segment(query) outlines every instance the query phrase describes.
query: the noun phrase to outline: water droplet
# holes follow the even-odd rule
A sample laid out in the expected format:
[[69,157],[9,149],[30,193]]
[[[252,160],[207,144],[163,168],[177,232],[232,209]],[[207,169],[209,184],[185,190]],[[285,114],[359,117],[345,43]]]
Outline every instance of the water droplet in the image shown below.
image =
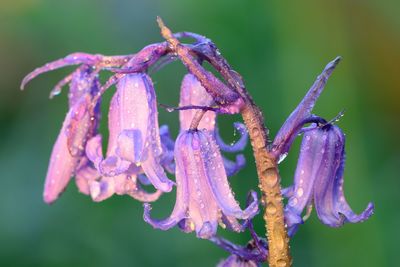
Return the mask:
[[300,197],[302,196],[304,192],[302,188],[299,188],[297,191],[297,196]]
[[277,261],[277,266],[280,267],[286,267],[287,265],[286,261],[285,261],[281,259]]
[[288,153],[284,153],[280,155],[278,160],[278,164],[279,164],[287,157]]

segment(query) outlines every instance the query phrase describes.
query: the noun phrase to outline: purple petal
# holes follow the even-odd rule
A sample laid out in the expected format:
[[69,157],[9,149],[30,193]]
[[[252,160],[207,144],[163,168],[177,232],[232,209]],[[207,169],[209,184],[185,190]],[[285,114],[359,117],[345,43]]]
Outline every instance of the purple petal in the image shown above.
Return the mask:
[[92,124],[91,115],[89,110],[90,106],[90,98],[91,97],[87,96],[80,99],[77,103],[72,106],[72,111],[70,118],[69,123],[66,130],[67,140],[69,150],[72,156],[81,156],[85,149],[86,141],[92,128]]
[[325,153],[326,146],[327,132],[318,128],[315,130],[307,131],[304,135],[302,141],[297,165],[294,177],[294,186],[288,190],[287,194],[290,195],[285,211],[285,215],[286,223],[289,228],[297,224],[302,223],[301,215],[305,207],[312,201],[315,182],[318,176],[318,170],[323,162],[323,155],[321,152]]
[[68,126],[75,111],[74,109],[71,109],[66,116],[63,126],[60,132],[53,148],[48,169],[45,183],[43,196],[46,203],[51,203],[55,201],[62,192],[63,192],[75,170],[79,162],[80,157],[73,157],[70,153],[68,147],[68,137],[66,133]]
[[[191,74],[186,74],[182,82],[180,94],[180,100],[179,107],[190,106],[208,106],[213,104],[213,98],[209,95],[205,89],[195,77]],[[180,125],[181,131],[189,129],[194,116],[198,110],[194,109],[190,109],[188,110],[183,110],[179,111]],[[203,116],[199,124],[198,129],[206,129],[212,131],[215,126],[216,114],[212,111],[207,111]]]
[[234,152],[238,152],[244,150],[247,144],[248,137],[248,133],[246,128],[244,124],[235,121],[234,125],[235,129],[239,131],[241,136],[239,140],[235,143],[233,143],[229,145],[224,142],[219,134],[219,131],[217,126],[215,129],[215,138],[218,145],[222,151],[227,152],[233,153]]
[[139,130],[135,129],[130,129],[128,130],[123,130],[118,137],[118,147],[117,151],[118,156],[125,160],[135,163],[140,163],[143,150],[144,142],[142,134]]
[[[79,191],[84,194],[89,195],[90,193],[90,183],[100,178],[100,174],[98,173],[97,169],[92,166],[87,158],[83,158],[81,161],[80,165],[81,165],[76,172],[75,179],[75,181]],[[81,163],[84,162],[83,164]]]
[[[115,182],[114,177],[101,177],[103,178],[99,181],[92,181],[90,184],[90,194],[93,200],[93,201],[98,202],[102,201],[112,196],[115,192]],[[120,176],[124,176],[126,175],[122,175]]]
[[222,214],[220,225],[224,228],[228,228],[230,230],[237,232],[243,232],[247,227],[247,220],[242,223],[241,223],[233,216],[227,216],[224,214]]
[[327,65],[321,74],[320,74],[303,99],[293,112],[292,112],[279,131],[274,140],[272,146],[272,153],[278,158],[282,155],[288,152],[292,143],[301,129],[304,124],[308,122],[309,117],[311,116],[311,112],[327,81],[329,77],[339,62],[341,58],[337,57]]
[[[135,199],[140,201],[143,202],[153,202],[159,199],[163,192],[161,190],[157,190],[154,192],[150,193],[144,190],[140,185],[137,180],[137,176],[135,175],[127,176],[128,182],[124,184],[123,190],[124,194],[127,194]],[[117,190],[117,194],[119,194],[118,192]]]
[[184,159],[188,157],[187,153],[187,147],[185,145],[187,141],[187,135],[180,135],[177,139],[177,144],[178,144],[175,148],[176,174],[176,180],[177,194],[175,206],[173,210],[171,215],[167,218],[161,221],[155,220],[151,218],[150,213],[151,208],[150,204],[144,203],[144,220],[155,228],[164,230],[168,230],[178,224],[181,220],[185,218],[188,210],[189,194],[188,174]]
[[236,160],[235,161],[231,161],[223,157],[224,166],[228,177],[232,176],[236,174],[245,166],[246,162],[245,158],[243,154],[240,154],[236,156]]
[[333,227],[338,227],[347,222],[355,223],[363,221],[369,218],[373,212],[373,204],[369,203],[367,208],[359,215],[355,214],[351,209],[344,198],[343,189],[343,178],[345,155],[344,148],[345,142],[345,138],[340,129],[336,126],[328,125],[329,132],[326,149],[324,156],[324,163],[320,168],[318,172],[318,178],[316,182],[316,186],[314,191],[315,205],[318,216],[323,223]]
[[187,175],[186,179],[188,180],[189,188],[189,218],[193,221],[196,231],[197,237],[207,239],[215,235],[217,230],[218,222],[218,214],[219,208],[207,183],[207,181],[204,177],[204,172],[201,167],[203,164],[199,143],[199,139],[196,132],[192,134],[187,134],[186,144],[178,143],[179,145],[187,148],[183,158],[183,162],[186,169]]
[[33,71],[27,75],[26,75],[21,84],[21,89],[24,89],[25,85],[30,81],[39,75],[44,73],[50,71],[67,66],[72,65],[80,64],[84,63],[89,65],[94,64],[98,60],[98,56],[84,53],[74,53],[69,55],[64,58],[51,62],[48,63],[41,67],[37,68]]
[[[113,120],[119,113],[119,118],[116,122],[110,123],[110,133],[113,127],[118,128],[121,134],[117,143],[117,153],[124,158],[141,165],[147,177],[157,189],[167,192],[172,191],[173,182],[169,180],[161,166],[160,160],[162,151],[157,116],[158,115],[156,103],[156,98],[153,85],[148,75],[144,74],[130,74],[119,80],[117,87],[117,96],[112,108],[113,112],[116,108],[117,111],[109,117]],[[112,137],[115,137],[115,131]]]
[[81,65],[72,75],[68,94],[69,106],[74,105],[82,96],[89,95],[93,96],[98,93],[99,89],[98,71],[93,70],[92,66],[86,65]]
[[258,212],[258,203],[257,198],[254,192],[253,197],[254,201],[243,211],[235,199],[232,191],[229,185],[223,162],[222,157],[213,137],[213,134],[206,131],[198,131],[196,135],[194,135],[194,141],[199,142],[204,173],[213,194],[221,209],[226,215],[235,217],[241,219],[246,219],[254,217]]
[[99,166],[103,160],[102,143],[102,138],[101,134],[99,134],[89,139],[86,145],[86,149],[85,151],[88,158],[96,167],[96,169],[99,169]]

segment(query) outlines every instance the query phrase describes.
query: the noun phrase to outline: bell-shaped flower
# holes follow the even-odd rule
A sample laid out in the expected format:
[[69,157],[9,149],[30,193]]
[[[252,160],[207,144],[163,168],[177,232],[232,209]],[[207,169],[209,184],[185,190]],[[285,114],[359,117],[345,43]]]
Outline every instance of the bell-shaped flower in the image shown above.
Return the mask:
[[[232,230],[239,231],[243,230],[238,225],[237,219],[249,219],[255,216],[258,212],[258,202],[255,192],[252,192],[252,201],[245,210],[242,210],[236,201],[228,182],[220,151],[215,141],[213,133],[206,130],[189,130],[180,132],[175,144],[175,152],[177,195],[175,206],[170,216],[164,220],[159,221],[151,218],[150,213],[151,208],[149,204],[145,204],[144,220],[156,228],[166,230],[178,224],[180,228],[186,232],[196,231],[197,236],[201,238],[210,238],[216,234],[218,222],[222,222],[223,216],[236,227]],[[229,225],[223,224],[224,227]]]
[[125,56],[107,57],[100,55],[93,55],[82,53],[74,53],[66,57],[49,63],[36,69],[27,75],[23,80],[20,88],[23,89],[27,83],[39,75],[59,68],[71,65],[83,64],[72,73],[60,81],[51,92],[50,98],[60,93],[63,86],[69,84],[69,110],[64,121],[62,128],[53,148],[47,173],[43,195],[46,203],[53,203],[64,190],[68,183],[71,177],[75,174],[80,177],[77,184],[81,191],[86,191],[84,178],[87,179],[95,177],[96,173],[91,170],[84,152],[87,140],[92,136],[96,134],[100,114],[99,99],[95,103],[93,100],[100,90],[100,84],[98,78],[98,72],[93,66],[121,65],[125,60]]
[[134,164],[141,167],[143,171],[155,188],[165,192],[171,191],[173,184],[166,175],[160,163],[162,152],[157,115],[158,117],[156,98],[153,85],[149,76],[143,73],[126,74],[117,84],[117,90],[112,99],[109,112],[109,140],[106,158],[103,158],[101,151],[101,143],[96,144],[99,147],[92,146],[87,150],[87,154],[93,157],[89,157],[96,167],[103,176],[115,176],[123,173],[127,171],[131,164]]
[[359,215],[354,213],[346,201],[344,196],[343,187],[343,178],[345,158],[345,137],[339,127],[328,123],[322,126],[316,126],[305,132],[302,142],[296,170],[294,178],[294,184],[291,188],[284,190],[284,193],[289,199],[285,209],[285,218],[288,229],[289,235],[293,235],[296,231],[298,227],[303,221],[302,214],[304,209],[314,204],[319,218],[322,223],[332,227],[338,227],[342,225],[346,222],[355,223],[363,221],[369,218],[373,212],[373,204],[369,203],[366,209]]
[[[92,167],[87,166],[84,173],[78,172],[77,177],[77,181],[80,181],[79,187],[81,192],[91,195],[92,199],[97,202],[105,200],[115,194],[120,195],[128,195],[142,202],[152,202],[158,199],[162,192],[163,191],[158,190],[152,193],[145,191],[141,186],[138,177],[141,173],[142,169],[134,164],[130,164],[128,168],[123,173],[112,176],[100,176],[99,172]],[[103,158],[102,154],[101,145],[102,142],[101,135],[96,135],[87,142],[86,150],[87,156],[91,161],[96,163]],[[82,180],[78,179],[84,175],[86,175]]]
[[[193,74],[186,74],[181,84],[180,99],[179,107],[190,107],[194,106],[201,107],[205,107],[212,106],[214,103],[212,96],[208,94],[206,90]],[[200,129],[205,129],[211,132],[215,135],[216,142],[222,151],[233,153],[241,151],[247,146],[248,134],[246,128],[243,124],[238,122],[234,123],[234,127],[238,130],[241,136],[239,140],[235,143],[228,145],[223,141],[219,134],[218,128],[216,126],[216,111],[206,111],[202,117],[197,128]],[[224,157],[224,163],[228,176],[234,175],[236,173],[245,166],[245,160],[244,155],[240,154],[236,156],[236,161],[231,161]],[[182,131],[188,130],[198,109],[184,109],[179,111],[180,125],[181,132]]]

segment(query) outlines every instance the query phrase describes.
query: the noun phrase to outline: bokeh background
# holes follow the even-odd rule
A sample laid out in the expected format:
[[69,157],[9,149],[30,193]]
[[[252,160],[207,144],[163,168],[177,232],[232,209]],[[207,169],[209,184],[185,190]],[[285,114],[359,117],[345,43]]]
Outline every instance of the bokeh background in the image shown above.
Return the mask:
[[[400,3],[395,0],[284,1],[240,0],[164,1],[94,0],[82,1],[0,0],[0,262],[1,266],[212,266],[228,254],[207,241],[196,239],[193,234],[185,234],[176,229],[165,232],[153,229],[142,221],[142,205],[128,197],[115,197],[101,203],[92,203],[90,198],[78,193],[73,181],[62,197],[51,207],[42,202],[42,190],[50,152],[67,109],[65,93],[51,101],[47,100],[49,92],[55,83],[72,69],[59,70],[42,76],[33,81],[23,93],[19,89],[19,84],[24,75],[36,67],[75,51],[109,54],[130,54],[148,44],[162,40],[154,18],[159,14],[174,31],[194,31],[213,39],[229,62],[244,78],[248,89],[265,112],[267,124],[274,134],[326,64],[337,55],[343,56],[343,61],[335,71],[314,111],[329,120],[345,107],[346,114],[339,124],[347,134],[347,158],[345,176],[346,197],[355,211],[360,212],[370,200],[376,204],[376,214],[365,223],[334,229],[321,225],[314,213],[290,243],[295,266],[395,266],[398,260],[400,233],[399,193],[400,79]],[[172,105],[178,104],[179,84],[186,70],[177,61],[153,76],[160,102]],[[243,203],[247,189],[256,188],[257,180],[250,148],[246,152],[248,160],[247,168],[231,180],[237,196]],[[153,215],[160,218],[170,214],[176,196],[172,192],[153,205]],[[294,172],[299,141],[293,151],[281,165],[283,184],[289,184]],[[240,118],[220,117],[219,122],[227,141],[234,140],[232,122]],[[160,110],[160,124],[169,123],[175,137],[177,133],[178,115]],[[220,231],[223,235],[239,243],[246,243],[249,234],[238,235]],[[258,218],[255,223],[259,234],[264,234],[263,222]],[[108,101],[113,93],[110,89],[102,106],[106,116]],[[103,119],[102,132],[107,129]]]

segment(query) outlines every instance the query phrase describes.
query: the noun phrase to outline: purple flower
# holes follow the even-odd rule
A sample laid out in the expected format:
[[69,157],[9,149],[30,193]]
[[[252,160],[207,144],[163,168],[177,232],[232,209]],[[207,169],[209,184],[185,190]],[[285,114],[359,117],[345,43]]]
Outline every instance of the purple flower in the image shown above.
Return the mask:
[[63,58],[49,63],[36,69],[27,75],[23,80],[20,88],[23,89],[27,83],[39,75],[59,68],[71,65],[83,64],[72,73],[60,81],[51,92],[50,98],[60,93],[63,86],[69,84],[69,110],[64,121],[62,128],[53,148],[47,173],[44,191],[44,201],[48,203],[53,203],[64,190],[70,179],[75,173],[78,178],[77,184],[81,192],[87,191],[86,183],[82,179],[94,179],[97,175],[91,170],[84,152],[85,146],[88,139],[97,133],[97,128],[100,115],[99,100],[95,104],[93,100],[100,90],[100,84],[98,78],[98,72],[101,68],[109,66],[118,66],[125,62],[127,57],[125,56],[106,57],[101,55],[93,55],[82,53],[74,53]]
[[[99,84],[97,75],[93,77],[89,73],[91,69],[87,69],[74,79],[74,83],[71,82],[70,89],[70,111],[68,112],[59,135],[53,148],[45,183],[44,194],[44,199],[46,203],[53,203],[64,190],[70,179],[74,174],[81,161],[85,160],[84,148],[88,139],[92,135],[97,131],[97,125],[100,114],[98,105],[93,106],[92,99],[99,89]],[[79,79],[84,79],[80,85]]]
[[[98,171],[92,167],[87,166],[85,174],[87,175],[83,179],[79,179],[82,175],[79,171],[76,178],[76,180],[81,182],[80,188],[86,188],[83,193],[90,194],[93,200],[97,202],[102,201],[112,196],[114,193],[118,195],[128,195],[142,202],[152,202],[158,199],[162,193],[162,191],[158,190],[153,193],[146,192],[141,186],[138,177],[143,172],[142,169],[134,164],[130,164],[126,170],[122,173],[111,176],[101,176]],[[103,158],[101,148],[101,135],[97,135],[88,141],[86,149],[88,158],[98,164],[98,161]]]
[[[258,202],[255,192],[252,192],[253,202],[243,211],[236,201],[228,182],[221,155],[212,133],[206,130],[189,130],[180,132],[175,145],[175,153],[176,173],[177,195],[175,206],[171,215],[164,220],[160,221],[155,220],[150,217],[150,204],[144,204],[144,220],[156,228],[166,230],[179,224],[180,228],[186,232],[196,231],[197,236],[201,238],[210,238],[216,234],[218,222],[223,223],[222,217],[227,218],[232,225],[239,226],[237,219],[248,219],[254,217],[258,212]],[[232,229],[236,231],[241,231],[243,227],[236,227]],[[223,224],[229,228],[230,225]]]
[[[186,74],[182,82],[180,94],[180,100],[179,107],[186,107],[194,106],[207,107],[212,106],[215,104],[211,95],[210,96],[194,75]],[[247,146],[248,134],[245,126],[241,123],[236,122],[234,126],[239,132],[241,136],[239,140],[235,143],[228,145],[223,141],[219,134],[218,128],[216,126],[216,111],[206,111],[199,123],[197,129],[205,129],[213,133],[214,133],[216,141],[222,151],[233,153],[241,151]],[[245,166],[245,157],[241,154],[236,155],[236,161],[231,161],[224,157],[223,159],[226,170],[228,176],[232,176]],[[188,130],[198,109],[189,109],[185,110],[180,110],[179,114],[181,131]]]
[[346,222],[354,223],[361,222],[369,218],[373,212],[373,204],[369,203],[366,209],[359,215],[355,214],[351,209],[345,199],[343,191],[343,178],[345,158],[345,137],[339,127],[331,124],[325,124],[325,125],[307,130],[304,134],[297,166],[294,178],[294,185],[290,188],[284,191],[285,195],[289,198],[288,204],[285,209],[285,217],[289,230],[289,235],[293,235],[296,231],[299,224],[303,223],[302,214],[306,206],[310,206],[314,204],[319,218],[323,224],[333,227],[338,227],[342,225]]
[[146,74],[138,73],[136,74],[128,74],[119,80],[117,86],[117,90],[112,99],[109,114],[109,139],[107,152],[107,156],[104,160],[102,153],[101,142],[93,142],[93,144],[87,147],[86,152],[89,158],[103,176],[116,176],[128,171],[132,164],[141,168],[155,188],[165,192],[171,191],[173,184],[166,175],[160,163],[162,151],[157,116],[157,110],[155,92],[150,77]]

